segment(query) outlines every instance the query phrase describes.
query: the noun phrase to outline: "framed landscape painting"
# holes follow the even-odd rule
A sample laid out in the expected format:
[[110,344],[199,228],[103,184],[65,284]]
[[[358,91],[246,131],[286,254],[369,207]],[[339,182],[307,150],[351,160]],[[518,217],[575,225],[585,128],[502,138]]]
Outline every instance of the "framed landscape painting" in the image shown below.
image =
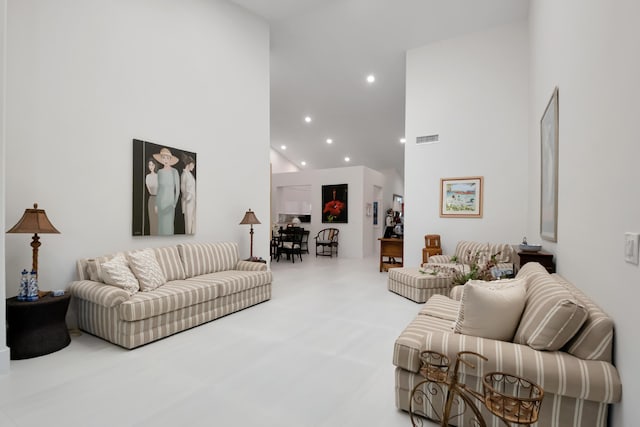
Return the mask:
[[341,184],[337,185],[322,185],[322,205],[323,209],[322,214],[322,223],[348,223],[348,184]]
[[558,194],[558,158],[559,116],[558,89],[556,86],[540,121],[541,149],[541,184],[540,217],[540,234],[542,239],[553,242],[557,241]]
[[440,217],[463,218],[482,218],[482,212],[483,182],[483,177],[462,177],[460,178],[442,178],[440,184]]

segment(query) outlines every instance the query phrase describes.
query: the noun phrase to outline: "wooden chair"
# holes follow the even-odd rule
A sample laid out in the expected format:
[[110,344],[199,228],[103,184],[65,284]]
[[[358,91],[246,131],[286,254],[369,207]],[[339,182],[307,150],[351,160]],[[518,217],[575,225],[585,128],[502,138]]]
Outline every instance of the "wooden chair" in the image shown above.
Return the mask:
[[301,244],[304,231],[302,228],[296,227],[289,227],[282,231],[280,237],[280,243],[277,252],[276,261],[279,263],[280,255],[285,254],[287,259],[291,259],[294,264],[295,262],[295,258],[296,254],[302,262],[302,253]]
[[303,230],[303,232],[301,244],[301,251],[307,254],[309,254],[308,245],[308,243],[310,232],[309,230]]
[[429,256],[438,255],[442,255],[440,235],[433,234],[424,236],[425,240],[425,248],[422,249],[422,255],[423,263],[427,263]]
[[[338,254],[338,240],[339,230],[335,228],[325,228],[327,229],[320,230],[314,238],[316,241],[315,245],[316,247],[316,257],[319,255],[332,257],[334,249],[337,258]],[[320,253],[318,250],[319,246],[321,249]]]

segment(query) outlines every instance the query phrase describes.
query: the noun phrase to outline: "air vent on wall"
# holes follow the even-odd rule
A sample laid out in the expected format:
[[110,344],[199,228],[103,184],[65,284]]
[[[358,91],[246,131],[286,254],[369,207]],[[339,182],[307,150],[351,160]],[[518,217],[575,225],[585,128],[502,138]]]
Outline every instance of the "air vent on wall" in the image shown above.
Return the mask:
[[439,141],[439,134],[434,134],[432,135],[420,136],[416,138],[416,144],[427,144],[438,143]]

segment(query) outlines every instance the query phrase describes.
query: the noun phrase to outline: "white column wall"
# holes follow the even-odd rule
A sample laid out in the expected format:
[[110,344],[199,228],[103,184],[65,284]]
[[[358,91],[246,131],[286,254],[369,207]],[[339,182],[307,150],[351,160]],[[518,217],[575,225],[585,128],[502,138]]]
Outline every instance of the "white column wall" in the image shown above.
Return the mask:
[[539,121],[554,87],[559,86],[559,204],[557,245],[544,241],[545,247],[555,252],[558,272],[582,289],[613,317],[615,323],[614,356],[623,384],[623,403],[613,406],[611,426],[634,426],[640,418],[640,408],[636,403],[640,390],[640,365],[640,348],[637,343],[637,326],[640,322],[640,314],[635,299],[640,297],[640,267],[624,262],[624,232],[640,232],[640,198],[638,194],[640,143],[638,135],[638,118],[640,114],[640,58],[637,53],[640,46],[640,2],[629,0],[562,1],[532,0],[530,7],[531,92],[529,120],[529,159],[528,210],[533,213],[528,220],[528,233],[533,236],[539,233],[540,144]]
[[[11,225],[36,201],[62,233],[42,235],[39,260],[40,286],[44,289],[64,289],[75,277],[75,260],[122,250],[169,245],[184,241],[239,241],[242,257],[249,255],[249,227],[237,225],[249,207],[267,221],[269,213],[269,34],[268,24],[229,2],[194,0],[83,1],[9,0],[8,5],[6,171],[6,223]],[[131,237],[132,139],[136,138],[197,152],[197,227],[195,236]],[[16,295],[19,270],[31,264],[30,235],[12,234],[6,236],[6,296]],[[269,254],[269,225],[255,226],[255,253]]]
[[[5,97],[6,89],[5,85],[6,45],[6,0],[0,0],[0,226],[2,231],[6,230],[5,221],[5,189],[6,185],[5,166]],[[0,375],[8,372],[10,353],[6,343],[6,304],[0,304]],[[4,301],[6,297],[5,282],[5,235],[3,231],[0,234],[0,301]]]
[[[422,261],[421,250],[425,234],[441,234],[444,253],[452,253],[459,240],[518,243],[526,232],[527,216],[527,179],[528,38],[526,21],[512,24],[454,39],[437,42],[408,51],[407,58],[405,177],[405,266],[418,266]],[[484,176],[484,205],[482,218],[439,218],[440,178],[469,176]],[[415,145],[416,137],[439,133],[440,143],[428,145]]]

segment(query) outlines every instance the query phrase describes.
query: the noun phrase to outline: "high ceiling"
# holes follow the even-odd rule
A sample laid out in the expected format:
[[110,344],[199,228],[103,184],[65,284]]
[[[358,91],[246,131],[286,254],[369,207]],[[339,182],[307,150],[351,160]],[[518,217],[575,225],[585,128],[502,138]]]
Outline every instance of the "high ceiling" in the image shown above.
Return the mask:
[[[404,136],[405,104],[405,50],[526,18],[529,0],[231,0],[269,21],[271,33],[271,147],[300,168],[316,169],[360,165],[378,170],[395,169],[402,175],[404,171],[404,146],[399,139]],[[370,84],[365,81],[369,74],[375,75],[375,82]],[[307,115],[313,119],[309,124],[303,120]],[[331,145],[326,142],[329,137],[334,141]],[[347,155],[351,159],[348,164],[344,159]]]

